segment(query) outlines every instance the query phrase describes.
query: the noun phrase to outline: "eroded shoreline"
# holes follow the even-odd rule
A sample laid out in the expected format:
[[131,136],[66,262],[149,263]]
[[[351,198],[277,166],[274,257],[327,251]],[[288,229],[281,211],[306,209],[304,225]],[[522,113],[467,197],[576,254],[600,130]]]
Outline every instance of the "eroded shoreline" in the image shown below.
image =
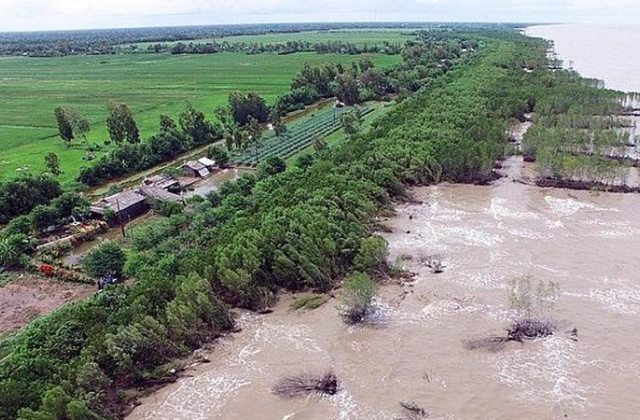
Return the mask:
[[[286,297],[271,315],[242,314],[240,321],[243,331],[220,340],[210,355],[211,362],[197,367],[186,377],[143,399],[128,419],[396,419],[400,401],[409,400],[427,408],[432,418],[463,419],[514,417],[526,419],[551,418],[632,418],[640,377],[632,367],[640,365],[640,358],[623,349],[632,345],[640,303],[640,287],[634,282],[633,249],[640,245],[639,218],[635,209],[640,202],[638,196],[545,189],[523,185],[506,178],[492,186],[446,185],[412,190],[421,204],[398,205],[396,216],[386,221],[394,231],[383,235],[389,242],[391,263],[410,255],[402,264],[417,275],[412,285],[380,287],[377,316],[370,324],[351,328],[342,324],[333,299],[319,309],[307,312],[289,312]],[[522,274],[559,281],[562,293],[554,314],[557,319],[580,329],[579,342],[562,335],[525,344],[511,343],[500,353],[471,352],[461,343],[464,339],[502,332],[512,315],[508,303],[508,280]],[[270,388],[278,377],[302,370],[317,371],[332,367],[342,382],[342,389],[336,396],[282,400],[271,394]],[[435,276],[419,260],[424,253],[442,254],[446,270]],[[512,171],[523,170],[515,161]]]

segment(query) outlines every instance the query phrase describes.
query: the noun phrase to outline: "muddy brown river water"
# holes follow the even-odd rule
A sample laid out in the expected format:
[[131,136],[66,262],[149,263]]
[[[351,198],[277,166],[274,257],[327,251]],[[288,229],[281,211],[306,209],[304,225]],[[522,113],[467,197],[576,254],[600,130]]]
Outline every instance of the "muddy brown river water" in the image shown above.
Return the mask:
[[[412,191],[424,204],[400,205],[396,216],[388,221],[395,231],[384,235],[389,242],[391,262],[404,253],[415,257],[404,266],[417,273],[414,286],[386,285],[379,289],[375,315],[367,324],[351,328],[341,323],[334,299],[315,311],[289,312],[286,297],[271,315],[241,314],[239,321],[243,331],[220,340],[210,355],[211,363],[195,367],[188,376],[144,399],[141,405],[129,416],[129,420],[263,419],[267,420],[400,419],[400,401],[412,401],[425,408],[433,419],[640,419],[640,262],[640,195],[544,189],[513,182],[524,168],[520,158],[513,157],[505,162],[505,177],[491,186],[441,185]],[[578,328],[578,341],[563,333],[523,344],[511,342],[500,352],[470,351],[463,344],[463,339],[502,334],[513,315],[508,302],[508,281],[522,275],[559,282],[561,292],[551,316],[567,329]],[[302,371],[320,372],[332,367],[342,383],[337,395],[282,400],[269,392],[278,377]],[[442,254],[446,267],[442,274],[433,274],[419,262],[420,254]]]

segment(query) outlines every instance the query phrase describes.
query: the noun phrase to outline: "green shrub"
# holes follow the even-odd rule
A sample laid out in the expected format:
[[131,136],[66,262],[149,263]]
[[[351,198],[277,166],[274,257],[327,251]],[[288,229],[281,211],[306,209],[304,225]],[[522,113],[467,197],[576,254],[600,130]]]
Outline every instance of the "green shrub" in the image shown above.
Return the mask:
[[114,242],[105,242],[91,250],[82,260],[83,269],[88,276],[98,278],[108,274],[118,277],[122,276],[123,268],[126,261],[126,257],[120,246]]
[[373,298],[375,294],[375,284],[368,274],[357,272],[346,279],[343,284],[342,293],[342,301],[339,309],[344,321],[349,324],[355,324],[364,321],[365,317],[371,312],[373,305]]

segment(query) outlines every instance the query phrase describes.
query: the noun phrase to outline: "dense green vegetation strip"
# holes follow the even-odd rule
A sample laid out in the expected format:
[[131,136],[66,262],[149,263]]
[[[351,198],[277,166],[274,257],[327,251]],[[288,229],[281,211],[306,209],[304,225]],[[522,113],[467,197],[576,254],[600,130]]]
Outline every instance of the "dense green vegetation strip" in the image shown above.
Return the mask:
[[[379,277],[387,271],[385,240],[375,235],[374,216],[391,211],[394,201],[407,198],[406,185],[425,185],[444,180],[484,183],[491,179],[494,161],[501,157],[506,143],[506,129],[515,119],[549,101],[550,87],[565,84],[561,75],[546,70],[546,43],[511,33],[480,33],[446,35],[479,42],[480,52],[457,61],[446,75],[432,79],[363,134],[354,136],[334,148],[320,152],[315,160],[307,157],[285,171],[269,162],[261,164],[256,176],[246,176],[178,214],[131,230],[124,272],[137,280],[129,286],[111,286],[86,301],[76,302],[30,324],[1,349],[8,355],[0,364],[0,419],[76,419],[117,418],[129,399],[125,389],[163,381],[174,360],[233,326],[228,306],[262,309],[271,304],[278,289],[327,291],[356,271]],[[440,47],[426,36],[424,44],[412,52],[415,60]],[[430,70],[415,68],[414,78]]]

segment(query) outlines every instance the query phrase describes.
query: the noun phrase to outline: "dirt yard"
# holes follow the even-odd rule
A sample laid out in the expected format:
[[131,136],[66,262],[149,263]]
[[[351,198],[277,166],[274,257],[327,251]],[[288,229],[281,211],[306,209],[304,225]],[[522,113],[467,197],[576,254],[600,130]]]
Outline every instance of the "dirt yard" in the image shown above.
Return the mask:
[[0,335],[19,329],[35,317],[55,309],[68,302],[84,298],[96,291],[95,286],[82,284],[68,283],[46,279],[30,274],[20,274],[14,279],[0,287]]

